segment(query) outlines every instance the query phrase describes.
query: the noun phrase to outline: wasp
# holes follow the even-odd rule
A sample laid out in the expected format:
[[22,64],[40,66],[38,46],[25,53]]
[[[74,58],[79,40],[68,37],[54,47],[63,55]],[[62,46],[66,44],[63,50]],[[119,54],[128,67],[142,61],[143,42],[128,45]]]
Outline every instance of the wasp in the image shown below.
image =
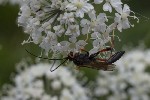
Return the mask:
[[90,55],[89,52],[83,49],[80,50],[85,52],[86,53],[82,53],[78,52],[74,54],[75,53],[71,52],[67,55],[68,56],[61,59],[51,59],[47,58],[39,57],[31,53],[27,50],[26,51],[32,55],[39,58],[51,60],[54,60],[54,62],[57,60],[63,60],[63,62],[57,66],[57,67],[53,69],[54,63],[53,64],[51,68],[50,69],[51,72],[55,71],[56,69],[62,65],[67,61],[68,61],[68,60],[73,62],[77,67],[78,65],[78,68],[84,67],[89,68],[95,69],[97,70],[112,71],[114,70],[115,66],[113,63],[120,59],[123,55],[126,52],[124,51],[119,51],[110,56],[108,59],[102,59],[96,56],[98,56],[101,52],[105,52],[113,50],[112,49],[111,47],[107,47],[107,48],[101,50],[97,52]]
[[67,58],[68,59],[71,61],[73,61],[74,64],[78,66],[78,68],[83,67],[84,67],[100,70],[109,71],[113,71],[115,67],[114,67],[115,65],[113,63],[120,59],[125,52],[126,51],[119,51],[112,55],[107,59],[102,59],[96,56],[100,55],[99,54],[99,53],[107,51],[112,50],[112,48],[108,48],[104,49],[90,55],[89,56],[89,52],[84,50],[86,53],[82,54],[84,53],[75,53],[73,57],[72,53],[71,52]]

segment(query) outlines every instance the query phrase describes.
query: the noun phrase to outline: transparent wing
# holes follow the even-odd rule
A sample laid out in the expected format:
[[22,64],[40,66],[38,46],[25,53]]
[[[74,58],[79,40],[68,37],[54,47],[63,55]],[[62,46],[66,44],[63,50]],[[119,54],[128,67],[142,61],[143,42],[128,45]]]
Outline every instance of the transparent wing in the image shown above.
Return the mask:
[[78,66],[80,67],[84,67],[93,69],[107,71],[111,71],[115,70],[115,65],[113,64],[108,64],[105,62],[93,61],[87,65]]

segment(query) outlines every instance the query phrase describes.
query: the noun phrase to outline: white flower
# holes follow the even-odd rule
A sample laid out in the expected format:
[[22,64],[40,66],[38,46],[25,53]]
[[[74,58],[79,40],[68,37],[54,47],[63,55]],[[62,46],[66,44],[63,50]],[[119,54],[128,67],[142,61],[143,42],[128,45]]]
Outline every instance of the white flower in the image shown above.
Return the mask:
[[[53,72],[51,72],[50,73],[49,68],[53,65],[45,63],[46,64],[43,63],[39,64],[33,65],[29,67],[23,67],[26,69],[20,69],[17,75],[13,78],[14,85],[6,85],[4,89],[3,90],[4,94],[8,94],[6,95],[1,95],[0,100],[30,100],[28,99],[35,100],[77,100],[90,100],[87,92],[85,88],[80,85],[77,79],[75,74],[73,74],[70,70],[65,67],[62,66],[62,67]],[[56,67],[57,67],[57,65],[53,66]],[[22,67],[21,65],[20,67]]]
[[41,27],[42,29],[40,30],[42,30],[46,33],[51,32],[51,22],[46,22],[44,23],[43,23]]
[[78,17],[83,18],[84,17],[84,13],[87,13],[94,8],[90,3],[86,3],[89,1],[87,0],[69,0],[70,3],[66,6],[67,10],[72,11],[76,11],[75,15]]
[[62,92],[61,99],[59,100],[75,100],[74,97],[74,95],[73,97],[68,89],[64,89]]
[[50,100],[51,98],[48,94],[44,94],[41,98],[41,100]]
[[74,22],[75,22],[74,13],[70,12],[72,13],[66,13],[65,11],[64,15],[60,16],[63,17],[59,19],[62,25],[63,24],[70,24]]
[[105,48],[105,44],[111,40],[110,33],[110,31],[111,33],[113,29],[114,30],[116,26],[116,24],[114,23],[112,24],[111,25],[106,27],[107,28],[102,29],[101,32],[96,32],[99,31],[101,30],[99,29],[96,30],[98,31],[95,31],[95,32],[91,34],[91,39],[95,41],[93,41],[93,47],[95,47],[88,52],[91,54],[95,53],[104,48]]
[[149,76],[150,78],[150,73],[145,69],[149,69],[150,64],[148,63],[147,62],[147,58],[150,50],[145,51],[143,50],[136,49],[126,53],[124,56],[115,63],[117,67],[118,70],[114,72],[102,72],[101,70],[97,79],[97,85],[95,89],[95,95],[99,97],[102,97],[107,95],[106,99],[111,100],[126,100],[127,98],[131,98],[131,100],[149,100],[150,98],[149,94],[150,92],[149,87],[150,89],[150,81]]
[[61,37],[62,35],[65,31],[65,29],[60,25],[56,26],[53,27],[53,28],[58,36]]
[[122,31],[122,29],[125,29],[130,28],[131,25],[132,27],[134,26],[133,24],[132,26],[128,19],[129,17],[133,17],[133,18],[138,20],[139,19],[135,16],[130,16],[131,11],[128,5],[126,3],[122,9],[122,6],[121,6],[115,9],[117,10],[115,11],[119,12],[114,15],[116,16],[114,20],[115,20],[116,23],[118,23],[117,28],[121,33]]
[[107,21],[107,17],[105,13],[101,13],[97,16],[96,17],[95,12],[91,12],[90,11],[89,16],[91,19],[91,21],[89,21],[86,19],[82,19],[81,22],[81,26],[83,27],[82,30],[82,34],[86,34],[92,32],[90,31],[103,32],[106,30],[106,26],[108,26],[104,23]]
[[[112,35],[111,34],[114,30],[118,29],[121,33],[122,29],[126,29],[130,27],[131,25],[129,21],[128,20],[129,17],[133,17],[134,19],[138,19],[134,16],[131,16],[130,12],[135,13],[132,11],[130,11],[129,7],[125,4],[123,9],[121,0],[105,0],[106,4],[105,2],[103,6],[104,11],[108,11],[112,14],[112,7],[116,10],[113,14],[115,13],[115,17],[111,16],[107,16],[107,14],[103,12],[99,13],[94,7],[94,5],[92,1],[88,0],[21,0],[20,3],[20,10],[18,20],[18,25],[22,27],[23,27],[25,34],[26,32],[29,36],[28,40],[24,40],[22,44],[29,43],[33,42],[32,43],[36,44],[45,51],[46,54],[53,55],[57,53],[57,55],[64,56],[71,52],[80,52],[80,49],[83,48],[87,49],[85,44],[87,44],[89,48],[88,49],[91,53],[96,51],[100,49],[104,49],[106,45],[107,46],[111,45],[108,43],[111,39]],[[97,38],[93,38],[92,36],[93,32],[95,35],[95,31],[96,33],[102,35]],[[94,3],[100,5],[104,0],[98,0],[94,0]]]
[[[45,40],[44,38],[40,45],[40,47],[41,47],[47,51],[48,52],[51,48],[57,44],[57,39],[56,34],[52,33],[54,32],[49,32],[46,37]],[[52,50],[53,50],[53,49],[52,48]]]
[[[103,5],[103,9],[104,11],[109,11],[109,12],[112,12],[112,7],[116,8],[122,5],[121,4],[122,4],[121,0],[105,0],[107,2]],[[94,2],[95,4],[99,4],[102,3],[104,0],[94,0]],[[111,7],[111,6],[113,6]]]
[[79,25],[70,25],[67,30],[65,34],[68,35],[72,36],[77,37],[80,35]]
[[61,82],[59,80],[55,79],[51,84],[53,89],[55,90],[59,90],[61,87]]
[[76,47],[79,51],[80,48],[85,48],[83,47],[87,44],[84,40],[80,40],[76,43]]

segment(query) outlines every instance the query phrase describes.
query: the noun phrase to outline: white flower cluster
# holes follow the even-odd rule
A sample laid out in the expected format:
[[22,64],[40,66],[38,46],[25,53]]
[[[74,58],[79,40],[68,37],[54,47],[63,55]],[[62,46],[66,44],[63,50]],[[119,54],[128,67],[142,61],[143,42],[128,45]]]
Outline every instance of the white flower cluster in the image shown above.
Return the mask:
[[[94,0],[94,2],[89,0],[21,0],[20,10],[18,20],[18,24],[24,28],[25,32],[25,33],[29,34],[29,36],[28,40],[24,41],[23,44],[32,42],[39,45],[39,46],[47,52],[65,54],[63,53],[68,54],[70,51],[77,52],[82,48],[83,48],[90,42],[92,48],[88,51],[93,52],[97,52],[99,49],[104,48],[105,44],[109,42],[111,38],[111,34],[113,30],[118,29],[121,33],[123,29],[127,29],[131,26],[134,26],[129,22],[129,18],[135,19],[138,18],[134,16],[134,12],[132,12],[127,4],[123,4],[120,0]],[[108,17],[105,12],[99,13],[95,9],[93,5],[99,6],[99,10],[100,8],[103,1],[105,1],[105,5],[104,3],[103,8],[104,11],[108,11],[113,14],[112,16]],[[112,12],[113,10],[117,12]]]
[[20,73],[15,76],[14,79],[14,86],[12,86],[6,85],[4,89],[3,90],[3,94],[5,94],[1,96],[0,100],[90,100],[88,94],[86,90],[87,89],[83,87],[78,83],[77,79],[73,73],[66,68],[64,67],[62,67],[52,73],[48,70],[51,65],[47,64],[38,64],[36,65],[32,65],[32,66],[27,68],[21,67],[18,70]]
[[109,100],[150,100],[150,61],[150,50],[145,51],[143,50],[138,50],[138,49],[127,53],[118,61],[116,62],[117,70],[119,71],[109,72],[102,72],[101,70],[97,79],[97,85],[95,90],[95,94],[99,97],[107,96],[106,99]]

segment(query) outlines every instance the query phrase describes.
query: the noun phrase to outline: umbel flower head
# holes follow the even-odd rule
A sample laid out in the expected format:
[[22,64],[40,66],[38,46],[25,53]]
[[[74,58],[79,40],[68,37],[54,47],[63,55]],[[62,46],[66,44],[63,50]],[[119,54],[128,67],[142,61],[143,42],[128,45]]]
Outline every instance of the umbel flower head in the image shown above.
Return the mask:
[[[25,41],[24,40],[22,44],[26,43],[30,43],[32,42],[39,45],[39,46],[47,52],[52,53],[67,54],[71,51],[73,52],[77,52],[82,48],[86,48],[86,46],[90,47],[92,48],[89,48],[90,53],[96,52],[101,49],[105,47],[111,39],[112,30],[113,31],[118,29],[121,33],[122,29],[125,29],[130,28],[130,26],[132,26],[129,21],[128,18],[136,18],[135,16],[131,16],[132,12],[127,4],[123,5],[124,4],[120,1],[122,0],[94,0],[94,2],[89,0],[22,0],[20,7],[20,10],[18,20],[18,24],[24,28],[25,33],[29,34],[29,39]],[[103,8],[104,12],[99,13],[95,9],[93,5],[98,5],[98,7],[102,7],[101,2],[106,1],[106,2],[103,6]],[[108,12],[112,13],[112,17],[108,17],[105,13],[105,11],[110,11]],[[112,12],[113,8],[116,13]]]
[[100,71],[99,74],[99,76],[97,78],[97,85],[95,89],[95,95],[98,97],[106,97],[107,100],[126,100],[130,98],[130,100],[150,100],[150,95],[149,97],[150,91],[150,67],[150,50],[145,50],[135,49],[137,50],[133,50],[127,53],[118,61],[115,63],[117,67],[118,65],[117,71],[111,72],[104,72]]
[[[49,64],[44,63],[40,63],[40,64],[33,65],[29,67],[24,67],[20,66],[16,69],[18,69],[18,73],[13,79],[14,85],[7,85],[3,87],[3,92],[2,90],[3,95],[1,95],[0,100],[91,100],[89,96],[86,88],[81,85],[80,84],[76,77],[75,73],[71,72],[71,71],[64,67],[62,67],[52,73],[48,70],[51,65]],[[23,65],[25,64],[20,64]]]

